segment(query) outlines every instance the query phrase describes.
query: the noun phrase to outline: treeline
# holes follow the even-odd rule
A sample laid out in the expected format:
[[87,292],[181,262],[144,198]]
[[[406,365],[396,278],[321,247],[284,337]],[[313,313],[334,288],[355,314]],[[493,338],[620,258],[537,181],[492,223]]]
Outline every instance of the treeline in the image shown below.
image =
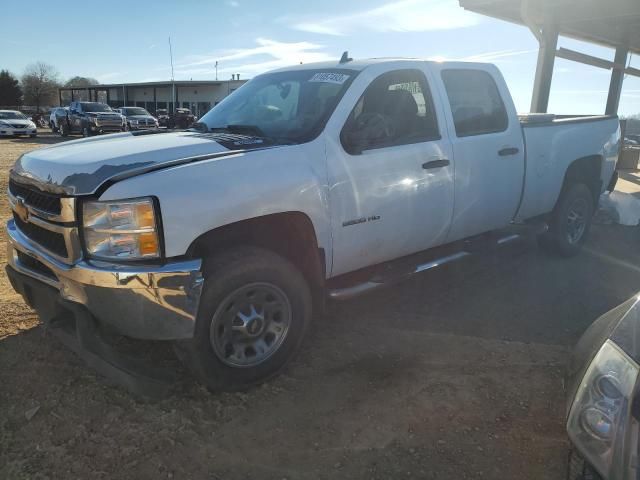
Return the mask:
[[99,83],[95,78],[76,76],[62,82],[58,72],[54,67],[43,62],[37,62],[27,66],[21,76],[17,77],[7,70],[0,70],[0,106],[19,106],[24,105],[35,106],[38,110],[45,107],[56,105],[58,101],[58,88],[62,86],[84,87]]

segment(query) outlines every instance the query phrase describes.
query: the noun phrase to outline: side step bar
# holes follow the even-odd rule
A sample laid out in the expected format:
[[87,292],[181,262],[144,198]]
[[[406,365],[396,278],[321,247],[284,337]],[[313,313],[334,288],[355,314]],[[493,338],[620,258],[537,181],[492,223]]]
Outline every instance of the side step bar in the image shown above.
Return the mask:
[[[398,272],[388,275],[377,274],[373,276],[368,280],[364,282],[341,288],[331,289],[328,293],[329,298],[335,300],[347,300],[361,295],[383,287],[392,285],[411,277],[416,274],[453,262],[471,255],[476,252],[474,252],[464,250],[454,253],[431,260],[425,263],[421,263],[403,272]],[[495,240],[495,246],[501,246],[521,238],[521,234],[510,234]]]

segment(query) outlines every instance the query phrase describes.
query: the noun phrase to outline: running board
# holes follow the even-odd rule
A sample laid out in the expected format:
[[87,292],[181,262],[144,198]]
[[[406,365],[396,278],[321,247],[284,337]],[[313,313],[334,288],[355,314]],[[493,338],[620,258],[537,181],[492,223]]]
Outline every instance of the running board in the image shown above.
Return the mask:
[[[474,253],[464,250],[449,255],[443,256],[427,262],[419,264],[405,272],[388,275],[375,275],[365,282],[359,283],[343,288],[330,289],[328,292],[328,297],[333,300],[347,300],[386,286],[393,285],[409,278],[416,274],[430,270],[464,258]],[[501,246],[512,242],[522,237],[520,234],[511,234],[500,238],[494,242],[496,246]]]

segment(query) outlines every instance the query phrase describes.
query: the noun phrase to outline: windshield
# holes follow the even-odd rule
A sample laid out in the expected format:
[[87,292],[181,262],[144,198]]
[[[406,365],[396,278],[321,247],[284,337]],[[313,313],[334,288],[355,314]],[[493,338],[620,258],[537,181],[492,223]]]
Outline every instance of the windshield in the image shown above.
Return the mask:
[[27,117],[26,116],[19,112],[7,111],[9,112],[5,111],[4,112],[0,112],[0,119],[27,119]]
[[99,103],[81,103],[82,111],[85,112],[108,112],[112,111],[110,107],[107,105]]
[[244,127],[268,137],[284,139],[298,143],[309,141],[319,134],[335,107],[358,72],[344,69],[336,70],[301,70],[269,73],[255,78],[244,85],[205,115],[200,121],[210,129],[230,129],[234,126]]
[[122,113],[127,116],[135,116],[139,115],[150,116],[149,112],[143,108],[138,107],[132,108],[124,108],[122,109]]

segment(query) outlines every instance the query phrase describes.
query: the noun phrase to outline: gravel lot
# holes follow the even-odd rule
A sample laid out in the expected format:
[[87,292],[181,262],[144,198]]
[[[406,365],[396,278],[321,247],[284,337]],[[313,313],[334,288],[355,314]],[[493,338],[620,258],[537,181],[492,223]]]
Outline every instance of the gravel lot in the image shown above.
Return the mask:
[[[264,386],[245,393],[213,395],[192,382],[170,398],[150,404],[134,400],[126,391],[108,385],[69,351],[45,333],[34,314],[11,289],[5,275],[0,273],[0,478],[7,479],[308,479],[489,478],[548,479],[564,477],[566,466],[563,375],[570,347],[595,318],[640,290],[639,229],[602,224],[595,226],[585,253],[570,260],[549,258],[529,242],[516,243],[490,256],[463,261],[376,294],[329,307],[326,316],[317,319],[300,356],[283,375]],[[38,139],[0,139],[0,218],[4,222],[9,214],[5,194],[9,169],[19,154],[60,140],[44,132]],[[5,233],[0,234],[0,263],[5,264]]]

